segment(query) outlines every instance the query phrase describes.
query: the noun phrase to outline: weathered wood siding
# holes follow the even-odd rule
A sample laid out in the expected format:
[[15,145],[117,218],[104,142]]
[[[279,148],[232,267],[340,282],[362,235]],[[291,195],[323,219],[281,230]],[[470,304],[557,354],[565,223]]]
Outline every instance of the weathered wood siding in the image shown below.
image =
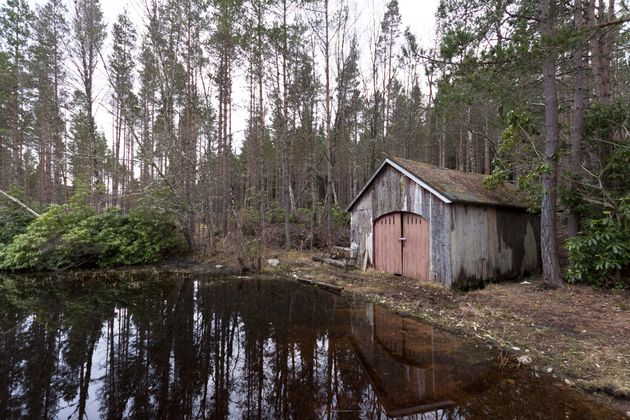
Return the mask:
[[450,205],[452,224],[450,238],[450,252],[454,286],[465,288],[478,286],[489,280],[495,280],[518,277],[537,272],[540,266],[539,239],[540,225],[539,218],[522,210],[458,203],[454,203]]
[[429,221],[430,237],[430,279],[450,285],[452,281],[452,274],[450,260],[450,242],[451,213],[448,205],[394,168],[386,166],[353,207],[351,218],[351,247],[357,250],[357,263],[361,265],[365,253],[368,253],[369,262],[373,263],[372,237],[373,221],[387,213],[402,211],[410,212],[420,215]]
[[390,166],[385,166],[364,193],[353,206],[351,218],[351,247],[356,250],[357,264],[361,265],[366,254],[371,265],[374,261],[373,244],[373,222],[383,215],[394,212],[410,212],[420,215],[429,222],[430,261],[429,278],[450,286],[464,288],[478,286],[488,281],[519,277],[538,272],[540,268],[540,220],[538,216],[528,214],[524,210],[482,205],[455,203],[447,204],[399,171]]

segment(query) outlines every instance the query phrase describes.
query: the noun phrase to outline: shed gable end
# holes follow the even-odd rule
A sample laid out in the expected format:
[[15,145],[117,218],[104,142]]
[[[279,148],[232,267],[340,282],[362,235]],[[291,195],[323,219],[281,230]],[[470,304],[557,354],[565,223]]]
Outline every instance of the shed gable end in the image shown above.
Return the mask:
[[366,183],[362,190],[358,193],[352,202],[347,206],[346,211],[351,211],[364,194],[371,189],[374,182],[382,176],[383,172],[390,168],[395,170],[423,188],[435,196],[441,201],[447,204],[451,203],[452,201],[420,178],[400,165],[390,158],[386,158],[372,176]]

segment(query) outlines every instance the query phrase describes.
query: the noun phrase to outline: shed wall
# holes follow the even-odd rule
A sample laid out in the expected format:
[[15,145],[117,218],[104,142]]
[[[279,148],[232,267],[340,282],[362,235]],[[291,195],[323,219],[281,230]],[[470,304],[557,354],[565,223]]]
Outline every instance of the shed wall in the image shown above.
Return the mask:
[[361,264],[367,251],[370,263],[373,263],[372,237],[373,221],[384,214],[401,211],[411,212],[420,215],[429,221],[430,235],[430,254],[431,258],[429,271],[430,279],[450,285],[452,280],[452,274],[450,260],[450,243],[451,213],[447,204],[394,168],[386,166],[353,207],[351,218],[351,247],[357,250],[357,263]]
[[519,277],[537,272],[540,266],[539,241],[540,224],[539,218],[522,210],[457,203],[452,203],[451,208],[452,225],[450,239],[451,267],[455,286],[464,288],[477,286],[489,280],[496,280]]
[[393,212],[405,211],[417,214],[429,221],[430,233],[430,262],[429,275],[432,280],[451,286],[464,288],[477,286],[487,281],[519,277],[538,272],[541,266],[540,245],[540,221],[538,215],[532,215],[520,209],[461,203],[445,203],[430,192],[391,166],[385,166],[353,206],[351,217],[351,247],[356,250],[357,264],[361,265],[367,252],[369,264],[373,264],[373,221],[383,215]]

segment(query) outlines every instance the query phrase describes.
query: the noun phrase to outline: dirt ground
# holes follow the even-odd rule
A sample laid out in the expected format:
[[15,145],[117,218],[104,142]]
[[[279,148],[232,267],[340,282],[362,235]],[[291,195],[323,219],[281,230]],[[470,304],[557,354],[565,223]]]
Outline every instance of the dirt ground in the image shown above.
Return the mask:
[[489,285],[484,289],[465,292],[456,291],[431,283],[419,281],[373,271],[347,270],[312,261],[313,252],[279,251],[268,256],[281,260],[277,267],[265,266],[265,272],[301,277],[342,286],[344,294],[349,294],[382,304],[399,313],[420,318],[458,334],[468,336],[504,350],[513,363],[519,356],[531,356],[531,368],[547,371],[566,383],[592,393],[625,411],[630,413],[630,293],[626,291],[614,291],[600,290],[585,286],[568,285],[561,290],[547,290],[542,287],[542,278],[538,276],[516,281]]

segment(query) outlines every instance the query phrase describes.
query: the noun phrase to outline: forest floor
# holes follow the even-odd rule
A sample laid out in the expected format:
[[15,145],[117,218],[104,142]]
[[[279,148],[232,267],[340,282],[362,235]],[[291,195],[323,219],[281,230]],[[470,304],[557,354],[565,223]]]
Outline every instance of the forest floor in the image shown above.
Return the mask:
[[536,276],[517,281],[492,284],[482,289],[465,292],[453,290],[433,283],[419,281],[375,271],[347,270],[312,261],[315,252],[279,251],[269,253],[269,258],[277,258],[281,263],[276,267],[264,266],[265,273],[300,277],[341,286],[344,293],[381,304],[398,313],[419,318],[445,329],[500,348],[513,360],[526,354],[531,357],[531,368],[546,371],[568,384],[595,394],[626,412],[630,412],[630,291],[601,290],[586,286],[568,285],[560,290],[547,290],[542,285],[542,277]]

